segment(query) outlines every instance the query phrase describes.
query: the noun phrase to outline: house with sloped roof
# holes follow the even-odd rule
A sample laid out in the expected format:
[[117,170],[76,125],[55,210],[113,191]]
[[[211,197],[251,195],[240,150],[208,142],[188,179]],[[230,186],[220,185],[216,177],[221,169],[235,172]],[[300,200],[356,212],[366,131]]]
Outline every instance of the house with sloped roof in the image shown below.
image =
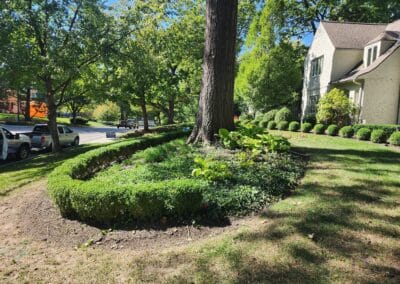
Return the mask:
[[333,88],[338,88],[346,91],[351,101],[358,107],[359,112],[355,118],[357,123],[380,124],[400,124],[400,19],[390,24],[375,24],[328,22],[321,22],[306,57],[304,67],[304,83],[302,97],[302,115],[303,119],[307,114],[315,114],[319,99]]

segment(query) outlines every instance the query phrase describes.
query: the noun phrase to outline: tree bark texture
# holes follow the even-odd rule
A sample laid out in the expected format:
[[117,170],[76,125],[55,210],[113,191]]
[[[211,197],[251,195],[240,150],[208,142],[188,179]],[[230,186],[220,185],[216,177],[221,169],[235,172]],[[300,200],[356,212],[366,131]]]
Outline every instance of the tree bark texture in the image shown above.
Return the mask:
[[46,93],[48,112],[48,126],[52,140],[52,152],[59,152],[61,149],[59,141],[59,137],[57,127],[57,108],[54,96],[54,92],[52,88],[52,83],[50,78],[46,82],[46,89],[47,93]]
[[174,124],[175,108],[175,99],[173,98],[171,98],[168,103],[168,113],[167,117],[168,121],[168,124]]
[[199,108],[195,126],[188,140],[188,143],[195,143],[199,142],[208,143],[213,143],[215,140],[215,135],[220,128],[225,128],[230,130],[234,129],[234,109],[233,98],[234,82],[235,58],[238,0],[207,0],[206,24],[205,47],[203,61],[203,67],[202,88],[199,100]]
[[147,110],[146,101],[144,97],[145,96],[143,96],[140,101],[140,104],[142,112],[144,125],[144,131],[148,131],[149,130],[148,117]]

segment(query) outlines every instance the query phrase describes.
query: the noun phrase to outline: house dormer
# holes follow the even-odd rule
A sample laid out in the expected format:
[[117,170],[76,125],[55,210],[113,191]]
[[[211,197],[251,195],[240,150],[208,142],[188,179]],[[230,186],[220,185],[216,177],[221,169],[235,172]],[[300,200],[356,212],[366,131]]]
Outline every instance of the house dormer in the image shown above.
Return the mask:
[[378,41],[378,42],[367,45],[364,49],[364,59],[365,67],[367,67],[371,65],[378,57],[380,54],[381,44],[379,43],[382,43]]
[[377,58],[386,52],[386,51],[400,40],[400,20],[390,24],[386,27],[385,31],[381,32],[379,35],[369,42],[368,42],[364,48],[364,59],[363,57],[365,67],[367,67],[377,60]]

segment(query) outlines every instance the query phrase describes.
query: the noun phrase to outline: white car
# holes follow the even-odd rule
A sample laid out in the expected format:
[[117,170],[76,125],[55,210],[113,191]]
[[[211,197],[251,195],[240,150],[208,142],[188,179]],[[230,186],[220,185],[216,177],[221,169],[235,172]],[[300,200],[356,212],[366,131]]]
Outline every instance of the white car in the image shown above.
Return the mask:
[[0,155],[0,159],[5,160],[11,154],[16,155],[17,158],[22,160],[28,158],[30,154],[31,145],[31,141],[29,137],[23,134],[16,134],[12,133],[4,127],[0,126],[0,150],[1,148]]
[[[32,143],[32,147],[42,149],[46,149],[51,150],[52,146],[52,140],[48,126],[45,124],[38,124],[34,126],[33,131],[25,134],[31,138]],[[78,146],[79,144],[79,134],[74,131],[68,127],[63,125],[58,125],[57,128],[59,137],[59,141],[61,146],[69,146],[67,145]]]

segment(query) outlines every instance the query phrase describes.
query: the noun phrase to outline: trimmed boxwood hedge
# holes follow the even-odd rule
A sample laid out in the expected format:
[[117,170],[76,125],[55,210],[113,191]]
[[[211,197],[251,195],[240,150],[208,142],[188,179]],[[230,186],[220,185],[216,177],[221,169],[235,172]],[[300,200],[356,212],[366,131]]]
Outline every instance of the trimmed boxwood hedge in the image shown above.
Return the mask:
[[326,134],[330,136],[337,136],[338,132],[338,126],[334,124],[330,125],[329,125],[326,131]]
[[278,124],[274,121],[269,121],[268,124],[267,128],[268,130],[272,130],[276,129],[277,125]]
[[387,140],[391,135],[391,134],[397,131],[400,131],[400,125],[396,125],[384,124],[380,125],[368,124],[357,124],[352,126],[354,130],[355,134],[356,133],[362,128],[367,128],[371,130],[371,132],[376,129],[380,129],[383,130],[386,138]]
[[287,130],[288,128],[288,124],[290,124],[286,121],[280,121],[277,125],[277,129],[280,130]]
[[368,128],[363,127],[365,128],[361,128],[357,131],[356,135],[357,139],[365,141],[370,139],[371,134],[371,130]]
[[376,143],[385,143],[386,141],[386,137],[385,133],[383,129],[374,129],[371,134],[371,142]]
[[293,122],[290,122],[288,129],[289,131],[296,132],[300,129],[300,123],[296,121],[291,121]]
[[397,146],[400,146],[400,130],[399,132],[395,132],[390,136],[389,140],[390,144]]
[[350,126],[346,126],[342,127],[339,131],[339,135],[344,138],[352,138],[354,134],[354,129]]
[[158,145],[177,138],[183,137],[188,134],[184,130],[160,134],[155,134],[117,143],[87,152],[73,159],[67,161],[53,171],[48,178],[48,184],[49,194],[59,208],[63,216],[73,217],[84,221],[105,224],[127,220],[150,220],[172,215],[182,216],[193,213],[202,206],[203,195],[202,190],[208,185],[200,180],[184,179],[171,180],[163,182],[138,184],[133,186],[126,186],[114,183],[110,184],[98,183],[88,179],[98,171],[119,160],[124,159],[139,150]]
[[263,128],[267,128],[269,121],[268,121],[264,119],[260,121],[259,126],[259,127]]
[[316,124],[313,129],[313,131],[314,133],[319,135],[324,134],[326,128],[325,125],[321,124]]
[[310,131],[313,129],[313,125],[312,124],[308,122],[304,122],[301,126],[301,132],[306,133],[312,132]]

